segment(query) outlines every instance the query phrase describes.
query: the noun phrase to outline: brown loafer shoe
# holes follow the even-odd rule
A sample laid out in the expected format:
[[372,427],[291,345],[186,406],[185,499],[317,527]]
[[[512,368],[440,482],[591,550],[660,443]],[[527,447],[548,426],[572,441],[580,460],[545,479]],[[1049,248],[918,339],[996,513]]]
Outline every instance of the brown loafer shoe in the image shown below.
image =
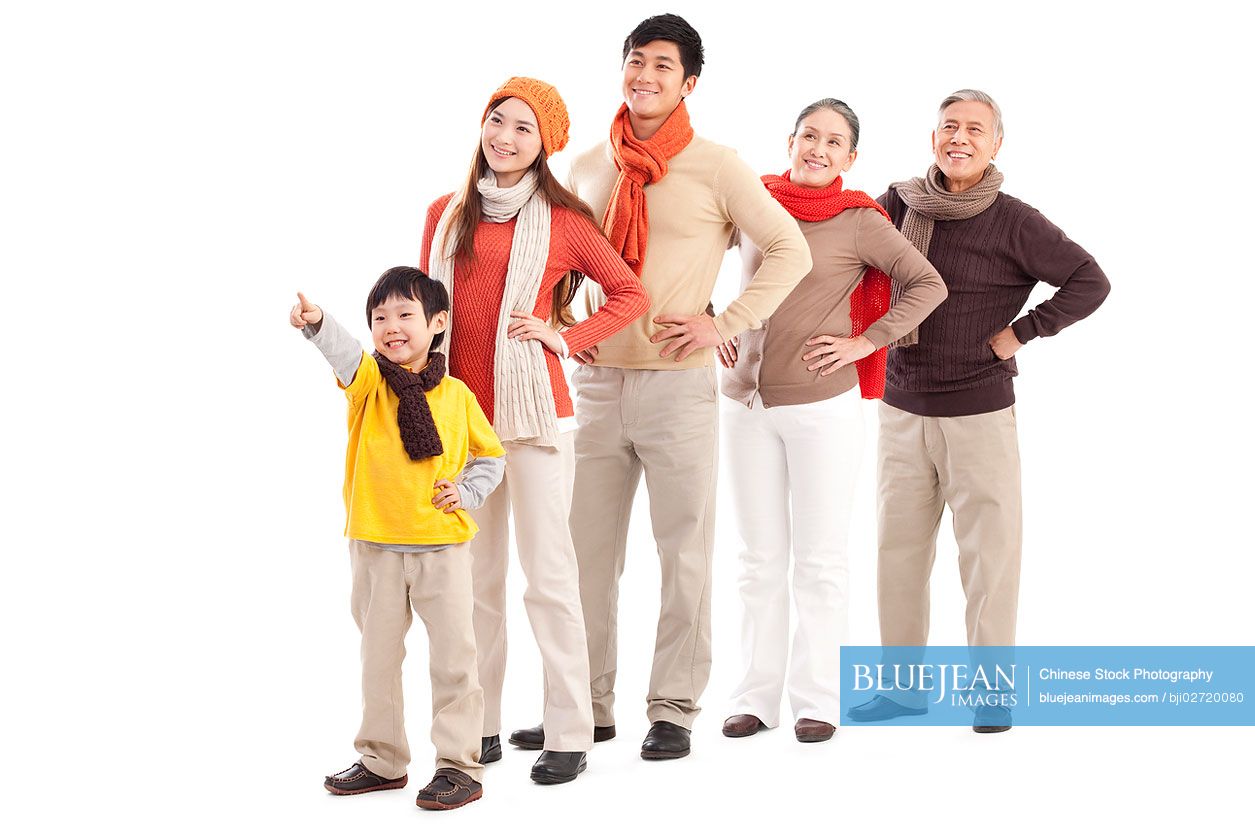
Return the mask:
[[371,772],[359,762],[346,769],[325,778],[324,787],[334,795],[350,795],[383,790],[399,789],[405,787],[408,781],[408,775],[403,775],[395,779],[388,779]]
[[418,793],[415,803],[421,808],[433,810],[447,810],[461,807],[482,797],[482,785],[460,770],[449,768],[441,768],[436,771],[431,782]]
[[722,735],[731,738],[738,738],[750,736],[766,728],[758,717],[748,714],[737,714],[726,719],[722,728]]
[[832,724],[802,717],[795,725],[795,735],[797,740],[804,743],[815,742],[823,742],[832,738],[836,730]]

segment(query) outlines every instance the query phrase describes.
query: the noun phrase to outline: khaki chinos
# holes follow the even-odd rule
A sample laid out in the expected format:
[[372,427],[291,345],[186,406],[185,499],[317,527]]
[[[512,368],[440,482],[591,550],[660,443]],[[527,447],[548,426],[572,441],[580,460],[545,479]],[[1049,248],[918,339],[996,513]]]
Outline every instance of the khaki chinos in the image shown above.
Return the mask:
[[929,580],[936,553],[936,539],[944,505],[950,505],[958,548],[960,574],[966,600],[967,643],[974,646],[1014,645],[1022,545],[1020,464],[1014,406],[983,414],[954,417],[924,417],[880,403],[880,430],[878,450],[878,518],[879,540],[878,591],[882,645],[925,646],[929,630]]
[[355,744],[365,768],[384,778],[394,779],[404,775],[411,756],[405,731],[401,673],[405,650],[404,638],[412,622],[411,606],[424,622],[428,635],[432,706],[431,738],[436,750],[436,768],[455,768],[480,781],[484,768],[478,763],[483,715],[483,695],[478,679],[472,615],[473,601],[469,544],[457,544],[436,552],[401,553],[351,539],[350,550],[353,581],[351,599],[353,616],[361,632],[363,719]]
[[710,598],[718,440],[717,382],[713,366],[675,370],[639,370],[585,365],[574,372],[578,428],[575,441],[576,461],[571,529],[579,563],[580,591],[588,640],[594,722],[598,726],[613,725],[617,651],[618,585],[624,566],[630,512],[641,474],[645,475],[653,532],[661,565],[661,605],[646,711],[650,722],[668,721],[689,729],[700,710],[697,703],[709,679],[711,657]]

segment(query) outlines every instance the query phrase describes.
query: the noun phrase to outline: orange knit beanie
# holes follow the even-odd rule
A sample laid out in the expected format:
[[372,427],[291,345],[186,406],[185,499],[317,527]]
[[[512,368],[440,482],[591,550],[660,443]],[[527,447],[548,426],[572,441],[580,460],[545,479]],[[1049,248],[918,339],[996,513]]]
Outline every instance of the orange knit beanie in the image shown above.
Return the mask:
[[550,156],[562,150],[568,142],[570,121],[565,104],[558,92],[552,85],[536,79],[525,77],[512,77],[499,87],[490,97],[481,120],[481,124],[486,120],[493,103],[510,98],[519,98],[530,107],[537,117],[539,131],[546,156]]

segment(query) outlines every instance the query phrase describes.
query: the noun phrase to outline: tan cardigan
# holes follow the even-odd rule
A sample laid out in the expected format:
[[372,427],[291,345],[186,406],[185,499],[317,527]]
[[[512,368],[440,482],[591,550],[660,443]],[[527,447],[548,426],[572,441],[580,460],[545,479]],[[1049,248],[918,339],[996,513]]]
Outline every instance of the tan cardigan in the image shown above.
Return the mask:
[[[802,356],[817,347],[804,344],[817,335],[851,336],[850,296],[869,265],[877,267],[903,286],[904,292],[896,304],[863,334],[879,349],[913,329],[946,298],[947,290],[940,276],[924,256],[880,213],[870,208],[848,209],[825,221],[797,223],[809,244],[814,267],[760,329],[742,334],[736,366],[722,374],[722,393],[750,407],[757,392],[765,407],[811,403],[834,397],[858,385],[853,363],[823,378],[818,370],[809,372]],[[762,256],[747,230],[742,242],[745,283],[758,269]]]
[[[697,315],[706,311],[731,235],[737,226],[759,243],[764,257],[739,297],[715,318],[716,327],[725,339],[760,326],[763,319],[772,314],[811,267],[809,251],[795,221],[766,190],[757,175],[728,148],[695,136],[686,148],[669,161],[669,173],[659,182],[645,186],[649,221],[647,248],[641,278],[652,300],[649,312],[620,332],[599,342],[598,366],[641,369],[672,370],[712,365],[714,353],[708,349],[695,352],[682,362],[658,356],[663,345],[649,343],[650,337],[665,328],[651,322],[659,314]],[[607,141],[574,158],[567,184],[591,206],[598,219],[603,217],[618,173]],[[590,313],[604,303],[604,296],[595,285],[588,290]]]

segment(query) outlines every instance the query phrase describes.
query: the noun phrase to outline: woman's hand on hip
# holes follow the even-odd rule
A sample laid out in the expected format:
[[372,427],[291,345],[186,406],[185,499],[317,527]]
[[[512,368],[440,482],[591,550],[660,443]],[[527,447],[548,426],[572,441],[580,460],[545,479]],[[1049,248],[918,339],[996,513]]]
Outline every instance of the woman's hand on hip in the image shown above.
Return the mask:
[[721,364],[726,368],[734,368],[738,358],[739,336],[734,336],[733,338],[716,346],[715,350]]
[[525,312],[517,311],[511,311],[511,321],[507,331],[507,336],[512,339],[525,340],[538,340],[548,349],[559,356],[565,356],[565,344],[558,332],[541,319]]
[[820,376],[827,376],[844,367],[868,356],[877,349],[865,336],[847,338],[823,335],[810,338],[804,345],[817,347],[803,356],[802,361],[809,363],[808,370],[812,371],[823,369]]

